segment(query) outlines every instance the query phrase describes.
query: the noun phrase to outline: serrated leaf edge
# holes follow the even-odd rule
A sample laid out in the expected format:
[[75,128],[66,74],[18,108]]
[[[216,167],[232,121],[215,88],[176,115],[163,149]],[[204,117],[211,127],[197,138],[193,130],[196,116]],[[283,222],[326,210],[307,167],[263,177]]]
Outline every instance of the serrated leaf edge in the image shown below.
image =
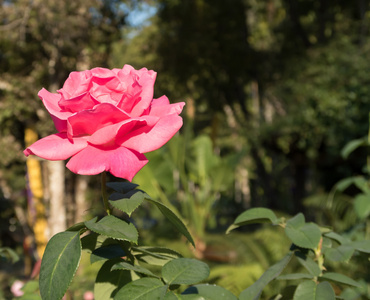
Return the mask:
[[[62,299],[69,287],[76,273],[81,260],[81,252],[82,250],[80,238],[79,239],[80,253],[76,268],[75,269],[68,284],[66,289],[65,289],[63,294],[58,300]],[[52,274],[53,273],[55,272],[56,266],[58,264],[55,264],[53,270]],[[50,286],[49,287],[47,295],[48,297],[50,294]],[[80,232],[78,230],[75,234],[80,236]],[[64,248],[63,250],[65,250],[67,247],[69,243],[67,243]],[[70,242],[76,237],[74,236],[75,237],[71,238],[69,242]],[[60,258],[62,254],[60,254],[59,257]],[[50,281],[50,284],[51,284],[52,281]],[[41,290],[40,293],[41,295]],[[47,298],[50,299],[52,298]]]
[[[103,236],[105,236],[112,239],[120,241],[127,241],[132,243],[136,245],[138,244],[138,241],[139,235],[137,230],[137,238],[136,242],[134,241],[129,240],[125,239],[117,238],[109,236],[108,236],[104,233],[99,232],[98,230],[94,230],[90,228],[85,224],[87,228],[93,232],[94,232]],[[95,219],[95,220],[99,218],[96,217],[92,219],[91,219],[85,222],[89,222]],[[94,222],[95,224],[99,222],[101,219],[97,222]],[[124,221],[118,218],[116,219],[118,219],[124,222]],[[136,227],[131,223],[135,228],[136,230]]]

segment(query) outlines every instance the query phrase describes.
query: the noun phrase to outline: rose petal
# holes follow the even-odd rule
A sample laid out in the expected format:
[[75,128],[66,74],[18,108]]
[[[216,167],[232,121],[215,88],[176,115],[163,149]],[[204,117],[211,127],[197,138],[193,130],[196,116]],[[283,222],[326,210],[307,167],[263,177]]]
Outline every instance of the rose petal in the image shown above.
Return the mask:
[[136,174],[148,161],[143,154],[141,154],[123,147],[118,147],[109,149],[105,148],[98,148],[90,145],[70,159],[67,166],[72,172],[83,175],[93,175],[98,174],[104,171],[108,171],[112,174],[117,177],[128,179],[130,182]]
[[126,86],[116,77],[113,78],[105,79],[104,78],[104,82],[99,82],[103,79],[94,79],[90,91],[92,97],[101,103],[110,103],[116,106],[119,102],[126,91]]
[[133,116],[141,116],[141,115],[149,106],[153,98],[154,89],[154,85],[156,77],[156,73],[152,71],[142,72],[143,68],[137,72],[141,75],[137,82],[139,84],[133,87],[135,92],[131,93],[133,94],[137,94],[137,90],[141,91],[140,92],[140,100],[135,103],[136,104],[133,108],[131,112],[132,117]]
[[44,88],[39,91],[38,95],[41,100],[51,116],[53,121],[56,128],[59,132],[65,132],[67,129],[67,123],[66,121],[68,117],[72,115],[72,113],[70,112],[64,111],[59,107],[58,103],[61,98],[61,94],[51,93]]
[[134,115],[131,113],[133,109],[134,106],[141,100],[140,93],[139,91],[137,94],[131,94],[127,92],[121,95],[121,99],[117,105],[117,107],[121,108],[124,111],[130,114],[131,116],[136,117],[139,115]]
[[91,70],[91,74],[96,78],[100,78],[105,79],[113,77],[115,77],[116,74],[111,70],[106,68],[96,67],[98,68],[94,68]]
[[124,132],[130,132],[134,127],[138,125],[140,126],[144,126],[148,123],[144,120],[138,120],[130,119],[119,123],[112,125],[107,126],[100,129],[93,133],[89,139],[88,138],[89,143],[96,145],[102,145],[106,144],[113,143],[117,136],[119,131]]
[[167,106],[171,104],[166,96],[161,96],[161,97],[157,99],[153,99],[149,107],[144,111],[142,115],[148,115],[152,109],[153,107],[160,106]]
[[[138,71],[136,70],[130,65],[126,65],[128,64],[124,65],[121,71],[122,72],[117,72],[123,75],[128,75],[133,71]],[[142,70],[147,70],[146,68],[142,68]]]
[[133,136],[139,135],[143,133],[149,132],[157,123],[160,119],[159,117],[154,116],[150,116],[146,115],[148,116],[143,116],[139,118],[140,122],[136,123],[134,127],[129,130],[126,130],[126,126],[121,128],[117,131],[116,140],[116,144],[121,146],[123,142],[127,140]]
[[82,111],[72,116],[68,119],[67,126],[67,132],[69,137],[81,136],[86,135],[90,135],[99,129],[108,125],[117,123],[125,120],[129,118],[129,116],[121,110],[113,105],[108,103],[103,103],[95,106],[93,110],[88,110]]
[[183,108],[185,104],[185,102],[181,102],[177,103],[164,105],[152,105],[150,111],[149,115],[157,116],[159,117],[168,115],[175,114],[179,115],[182,111]]
[[103,68],[93,68],[92,71],[93,77],[92,84],[90,88],[90,92],[93,98],[102,103],[110,103],[116,105],[121,99],[123,94],[126,90],[126,86],[124,80],[123,82],[118,79],[115,71]]
[[140,153],[144,153],[156,150],[165,144],[181,127],[183,123],[182,118],[175,114],[163,117],[151,128],[148,126],[139,132],[135,131],[127,135],[121,143],[122,146],[138,151]]
[[73,113],[78,112],[82,110],[91,109],[96,105],[100,103],[99,102],[92,98],[88,92],[86,92],[82,94],[73,98],[67,99],[62,98],[59,102],[59,106],[63,109],[67,111],[69,111]]
[[164,95],[156,99],[153,99],[151,106],[154,107],[152,106],[156,106],[169,105],[170,104],[169,99]]
[[48,160],[64,160],[68,158],[77,153],[83,149],[88,145],[86,139],[80,138],[73,139],[72,141],[68,139],[66,133],[58,133],[46,137],[39,140],[23,151],[26,156],[32,155],[32,154]]
[[126,82],[127,89],[118,106],[133,116],[141,116],[144,111],[148,108],[153,98],[154,84],[156,77],[156,72],[152,71],[148,71],[145,67],[139,70],[136,70],[132,67],[128,65],[125,65],[122,70],[117,72],[117,76],[121,82]]
[[68,99],[82,94],[89,90],[89,87],[92,76],[92,74],[90,70],[86,70],[88,71],[76,72],[71,72],[69,76],[65,82],[62,89],[58,90],[59,93],[62,94],[65,99]]

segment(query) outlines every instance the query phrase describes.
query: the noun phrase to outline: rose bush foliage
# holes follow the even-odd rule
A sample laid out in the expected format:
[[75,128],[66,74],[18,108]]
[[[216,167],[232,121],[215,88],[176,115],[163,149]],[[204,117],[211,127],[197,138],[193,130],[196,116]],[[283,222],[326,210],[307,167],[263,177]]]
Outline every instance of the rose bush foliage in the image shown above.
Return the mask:
[[62,88],[54,94],[43,88],[38,94],[53,120],[58,133],[46,137],[29,146],[23,153],[27,156],[32,154],[48,160],[64,160],[70,158],[67,167],[74,173],[86,175],[98,174],[107,170],[115,176],[131,180],[140,169],[148,162],[144,154],[157,149],[167,142],[182,126],[182,119],[179,115],[185,103],[170,104],[166,95],[153,100],[153,88],[156,76],[155,72],[144,68],[137,70],[126,64],[122,69],[113,69],[97,68],[80,72],[72,72]]

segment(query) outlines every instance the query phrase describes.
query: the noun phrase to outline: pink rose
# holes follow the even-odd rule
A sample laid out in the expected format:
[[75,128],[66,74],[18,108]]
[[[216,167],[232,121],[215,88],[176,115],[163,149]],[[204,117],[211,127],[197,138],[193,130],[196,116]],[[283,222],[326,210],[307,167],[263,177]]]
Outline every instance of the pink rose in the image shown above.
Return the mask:
[[92,291],[86,291],[83,295],[83,299],[86,300],[94,300],[94,295]]
[[11,291],[12,293],[15,297],[19,297],[23,295],[25,293],[22,291],[23,285],[24,287],[24,282],[19,280],[15,280],[11,287]]
[[134,176],[148,161],[143,153],[149,152],[159,148],[167,142],[182,126],[182,119],[179,115],[185,103],[170,104],[166,95],[153,100],[153,89],[156,73],[145,68],[137,70],[126,64],[122,69],[115,69],[95,68],[91,70],[80,72],[72,72],[64,84],[63,88],[56,93],[51,93],[43,88],[38,94],[53,120],[58,133],[46,137],[33,144],[23,152],[27,156],[33,154],[48,160],[64,160],[70,158],[67,166],[73,173],[88,175],[98,174],[104,171],[108,171],[117,177],[125,178],[131,181]]

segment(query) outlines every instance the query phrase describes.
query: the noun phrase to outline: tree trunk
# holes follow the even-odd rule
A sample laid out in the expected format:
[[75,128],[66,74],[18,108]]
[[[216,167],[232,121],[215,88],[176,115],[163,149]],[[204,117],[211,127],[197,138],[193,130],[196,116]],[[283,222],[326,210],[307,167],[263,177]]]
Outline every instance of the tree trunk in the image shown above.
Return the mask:
[[[47,225],[45,213],[45,205],[43,201],[43,192],[42,173],[40,161],[34,157],[28,157],[26,162],[27,166],[28,186],[29,190],[28,207],[28,215],[29,219],[28,222],[33,228],[38,256],[41,258],[44,252],[46,246],[47,240]],[[25,129],[25,139],[26,147],[37,141],[38,137],[36,132],[30,128]]]
[[49,199],[49,216],[48,220],[49,226],[49,238],[56,234],[66,229],[66,213],[64,201],[65,193],[65,166],[63,161],[47,161],[48,181],[48,186],[50,198]]
[[84,176],[80,175],[76,177],[75,184],[75,214],[74,223],[79,223],[77,222],[85,221],[85,216],[87,212],[88,208],[87,202],[86,199],[86,191],[88,187],[89,176]]

